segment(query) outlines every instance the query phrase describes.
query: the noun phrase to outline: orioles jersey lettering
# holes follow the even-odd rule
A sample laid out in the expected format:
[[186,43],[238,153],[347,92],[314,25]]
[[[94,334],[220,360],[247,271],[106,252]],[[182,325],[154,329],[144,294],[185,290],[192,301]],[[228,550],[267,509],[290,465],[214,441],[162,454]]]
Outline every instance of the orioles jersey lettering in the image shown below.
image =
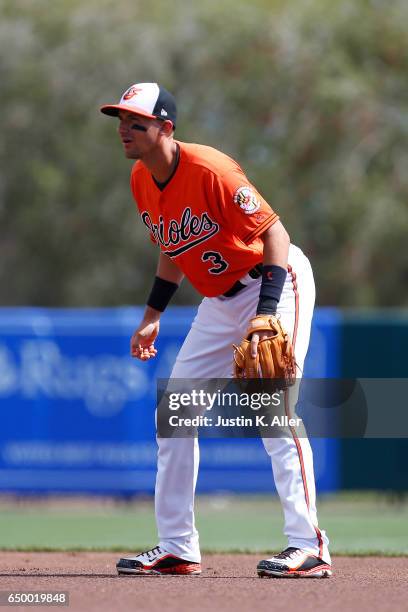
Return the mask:
[[[219,225],[210,218],[207,213],[203,213],[200,218],[196,215],[192,215],[191,207],[187,207],[183,212],[179,223],[176,219],[170,219],[167,229],[163,216],[160,214],[158,224],[153,223],[148,211],[144,211],[141,216],[143,221],[149,230],[155,242],[159,243],[163,247],[161,251],[171,257],[175,257],[208,239],[219,231]],[[184,244],[177,249],[167,248],[179,245],[183,242]],[[195,238],[190,240],[193,236]]]
[[173,260],[202,295],[212,297],[222,294],[263,259],[263,242],[260,236],[279,218],[247,178],[238,164],[226,155],[210,147],[176,141],[180,149],[179,165],[169,183],[161,191],[145,165],[139,161],[134,164],[131,175],[131,188],[143,222],[148,230],[152,241],[158,245],[162,252]]

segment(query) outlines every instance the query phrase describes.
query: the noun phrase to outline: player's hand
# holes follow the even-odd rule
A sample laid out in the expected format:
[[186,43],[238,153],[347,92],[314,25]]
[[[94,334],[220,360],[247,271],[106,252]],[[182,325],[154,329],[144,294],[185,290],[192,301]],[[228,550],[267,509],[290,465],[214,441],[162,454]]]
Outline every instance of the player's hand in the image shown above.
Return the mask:
[[296,365],[293,348],[288,334],[282,327],[278,316],[263,314],[259,314],[250,320],[246,334],[239,345],[233,345],[234,349],[233,357],[234,363],[234,377],[238,379],[247,378],[245,379],[258,378],[270,379],[274,378],[281,379],[282,388],[287,388],[295,383]]
[[253,333],[250,340],[251,344],[251,356],[256,359],[258,347],[258,342],[264,338],[271,337],[275,334],[274,333],[273,331],[260,331],[257,333]]
[[157,350],[154,346],[154,342],[159,332],[159,328],[160,324],[159,321],[149,322],[142,321],[139,327],[132,336],[130,343],[130,348],[131,356],[140,360],[145,361],[156,356]]

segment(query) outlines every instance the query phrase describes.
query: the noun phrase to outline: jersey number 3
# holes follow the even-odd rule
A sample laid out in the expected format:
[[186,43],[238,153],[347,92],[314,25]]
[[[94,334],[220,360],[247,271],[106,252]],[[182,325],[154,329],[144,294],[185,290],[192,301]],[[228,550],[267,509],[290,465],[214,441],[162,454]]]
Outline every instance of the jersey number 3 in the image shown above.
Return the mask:
[[225,271],[228,267],[228,263],[224,260],[219,252],[211,251],[207,251],[202,254],[201,260],[205,262],[210,261],[212,262],[213,266],[208,269],[208,272],[212,274],[219,274]]

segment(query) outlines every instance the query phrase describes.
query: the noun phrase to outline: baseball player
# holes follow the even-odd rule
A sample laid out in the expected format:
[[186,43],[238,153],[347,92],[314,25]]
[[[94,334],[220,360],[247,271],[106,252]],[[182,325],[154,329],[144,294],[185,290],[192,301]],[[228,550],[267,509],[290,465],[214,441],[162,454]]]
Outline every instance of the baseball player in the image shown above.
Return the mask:
[[[238,164],[224,153],[207,146],[181,142],[173,138],[177,120],[175,100],[169,92],[155,83],[139,83],[127,88],[118,104],[103,105],[101,112],[118,118],[118,132],[127,158],[136,160],[131,173],[131,189],[142,219],[151,239],[160,249],[156,274],[143,318],[131,339],[131,355],[144,362],[157,355],[155,341],[159,333],[160,317],[185,275],[204,298],[172,369],[171,378],[227,378],[232,376],[232,346],[248,336],[252,358],[257,355],[258,344],[272,337],[271,326],[278,320],[281,327],[290,338],[300,377],[308,347],[315,296],[313,274],[308,260],[299,248],[293,245],[279,218],[248,179]],[[158,546],[138,555],[120,559],[117,564],[118,573],[136,575],[157,574],[201,574],[199,539],[194,516],[194,499],[199,460],[198,438],[158,438],[158,466],[155,493],[155,510],[159,539]],[[257,569],[259,576],[282,577],[327,577],[331,575],[331,564],[326,533],[318,527],[312,454],[309,441],[291,429],[287,437],[263,438],[265,448],[271,459],[275,483],[283,508],[288,547],[282,552],[259,562]]]

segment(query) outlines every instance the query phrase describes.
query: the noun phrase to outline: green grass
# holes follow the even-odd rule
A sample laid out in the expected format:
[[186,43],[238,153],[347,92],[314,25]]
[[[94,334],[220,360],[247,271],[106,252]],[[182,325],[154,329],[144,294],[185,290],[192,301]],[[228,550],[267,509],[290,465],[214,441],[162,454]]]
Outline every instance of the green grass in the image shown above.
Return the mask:
[[[157,541],[152,501],[141,500],[127,504],[93,500],[30,501],[15,505],[10,500],[0,504],[0,550],[87,550],[134,551],[153,547]],[[374,495],[353,496],[344,495],[320,499],[319,516],[320,526],[326,530],[331,540],[331,551],[335,554],[355,554],[408,555],[408,502],[389,503],[386,498]],[[283,523],[280,505],[276,498],[262,497],[199,497],[197,501],[197,525],[199,529],[202,550],[208,552],[264,552],[284,548],[287,542],[282,534]]]

